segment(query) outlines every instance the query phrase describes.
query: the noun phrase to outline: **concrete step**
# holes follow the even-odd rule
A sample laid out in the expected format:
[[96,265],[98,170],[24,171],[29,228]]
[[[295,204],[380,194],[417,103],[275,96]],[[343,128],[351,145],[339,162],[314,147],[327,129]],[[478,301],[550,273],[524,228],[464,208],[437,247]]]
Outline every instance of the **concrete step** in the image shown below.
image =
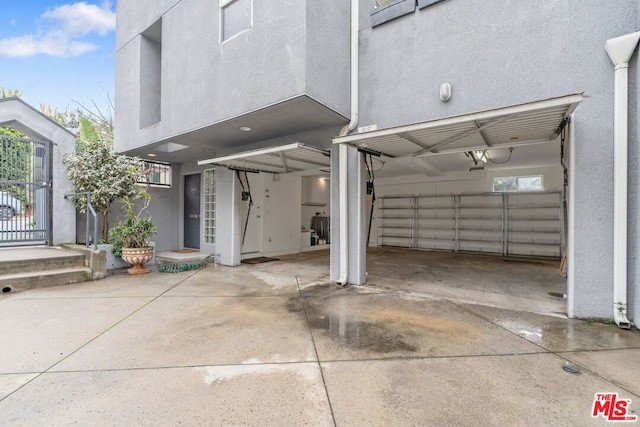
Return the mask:
[[14,274],[64,269],[78,267],[84,267],[84,254],[60,248],[54,248],[26,248],[4,249],[0,251],[0,277],[10,274]]
[[90,268],[84,267],[73,267],[69,268],[64,268],[41,271],[35,271],[0,275],[0,290],[4,293],[8,292],[21,291],[44,287],[69,284],[83,282],[92,280],[92,273]]

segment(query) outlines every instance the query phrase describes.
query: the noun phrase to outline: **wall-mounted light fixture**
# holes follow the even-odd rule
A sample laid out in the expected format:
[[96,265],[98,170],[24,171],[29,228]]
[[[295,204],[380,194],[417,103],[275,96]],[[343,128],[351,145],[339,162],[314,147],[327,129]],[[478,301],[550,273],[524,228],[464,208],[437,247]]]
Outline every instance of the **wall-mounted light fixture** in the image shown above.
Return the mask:
[[441,101],[446,102],[450,100],[452,95],[452,89],[451,84],[447,83],[443,83],[440,87],[439,95],[441,100]]

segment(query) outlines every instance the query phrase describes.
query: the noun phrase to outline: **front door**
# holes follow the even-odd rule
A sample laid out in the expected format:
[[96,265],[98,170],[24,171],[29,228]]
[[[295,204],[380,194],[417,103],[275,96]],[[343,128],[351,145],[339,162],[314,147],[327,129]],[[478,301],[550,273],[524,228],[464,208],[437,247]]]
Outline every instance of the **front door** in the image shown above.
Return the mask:
[[201,187],[201,174],[195,174],[193,175],[186,175],[184,181],[184,247],[195,249],[200,249],[200,209]]

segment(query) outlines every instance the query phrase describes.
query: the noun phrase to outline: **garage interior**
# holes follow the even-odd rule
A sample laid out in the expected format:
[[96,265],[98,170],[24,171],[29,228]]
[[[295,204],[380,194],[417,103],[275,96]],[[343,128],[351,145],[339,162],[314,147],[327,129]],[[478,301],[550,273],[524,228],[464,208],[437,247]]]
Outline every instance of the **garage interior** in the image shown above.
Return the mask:
[[[373,290],[424,294],[461,301],[556,315],[566,315],[567,282],[566,277],[568,182],[569,148],[568,121],[583,96],[577,94],[537,102],[338,138],[333,144],[347,144],[360,150],[366,168],[366,220],[369,239],[366,256],[367,285]],[[225,158],[211,159],[205,163],[226,166],[243,172],[263,172],[263,180],[298,177],[301,193],[290,206],[300,213],[301,239],[299,253],[279,257],[279,261],[261,264],[255,268],[287,272],[307,278],[309,283],[329,283],[329,250],[319,250],[329,245],[329,204],[338,197],[328,195],[328,166],[321,151],[296,143],[284,151],[259,150]],[[252,245],[252,236],[260,226],[247,215],[243,257],[262,254],[258,245]],[[255,174],[250,174],[253,187],[261,186]]]

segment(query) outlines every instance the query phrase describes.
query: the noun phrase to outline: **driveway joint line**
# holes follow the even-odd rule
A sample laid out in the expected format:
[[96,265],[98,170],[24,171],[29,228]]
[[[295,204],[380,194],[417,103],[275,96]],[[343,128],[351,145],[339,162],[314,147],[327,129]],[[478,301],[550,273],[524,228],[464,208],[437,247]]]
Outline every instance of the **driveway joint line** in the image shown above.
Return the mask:
[[577,366],[595,377],[622,389],[636,397],[640,397],[640,395],[630,390],[626,387],[618,383],[612,379],[607,378],[592,370],[563,356],[563,354],[570,354],[576,352],[583,352],[583,350],[571,351],[554,351],[545,347],[518,334],[491,320],[484,316],[473,311],[459,303],[454,303],[455,305],[469,313],[496,326],[513,335],[540,348],[548,353],[556,356],[566,362]]
[[28,381],[2,398],[0,400],[1,402],[13,395],[26,386],[50,371],[53,368],[69,358],[108,332],[143,309],[161,297],[166,293],[170,291],[198,273],[198,269],[191,274],[178,282],[147,302],[112,325],[79,347],[75,350],[56,362],[52,365],[32,378]]
[[297,277],[295,278],[298,288],[299,296],[302,306],[305,318],[310,335],[312,343],[316,357],[316,361],[321,377],[332,419],[334,427],[338,425],[337,424],[329,393],[327,386],[326,379],[323,370],[312,329],[301,288]]

